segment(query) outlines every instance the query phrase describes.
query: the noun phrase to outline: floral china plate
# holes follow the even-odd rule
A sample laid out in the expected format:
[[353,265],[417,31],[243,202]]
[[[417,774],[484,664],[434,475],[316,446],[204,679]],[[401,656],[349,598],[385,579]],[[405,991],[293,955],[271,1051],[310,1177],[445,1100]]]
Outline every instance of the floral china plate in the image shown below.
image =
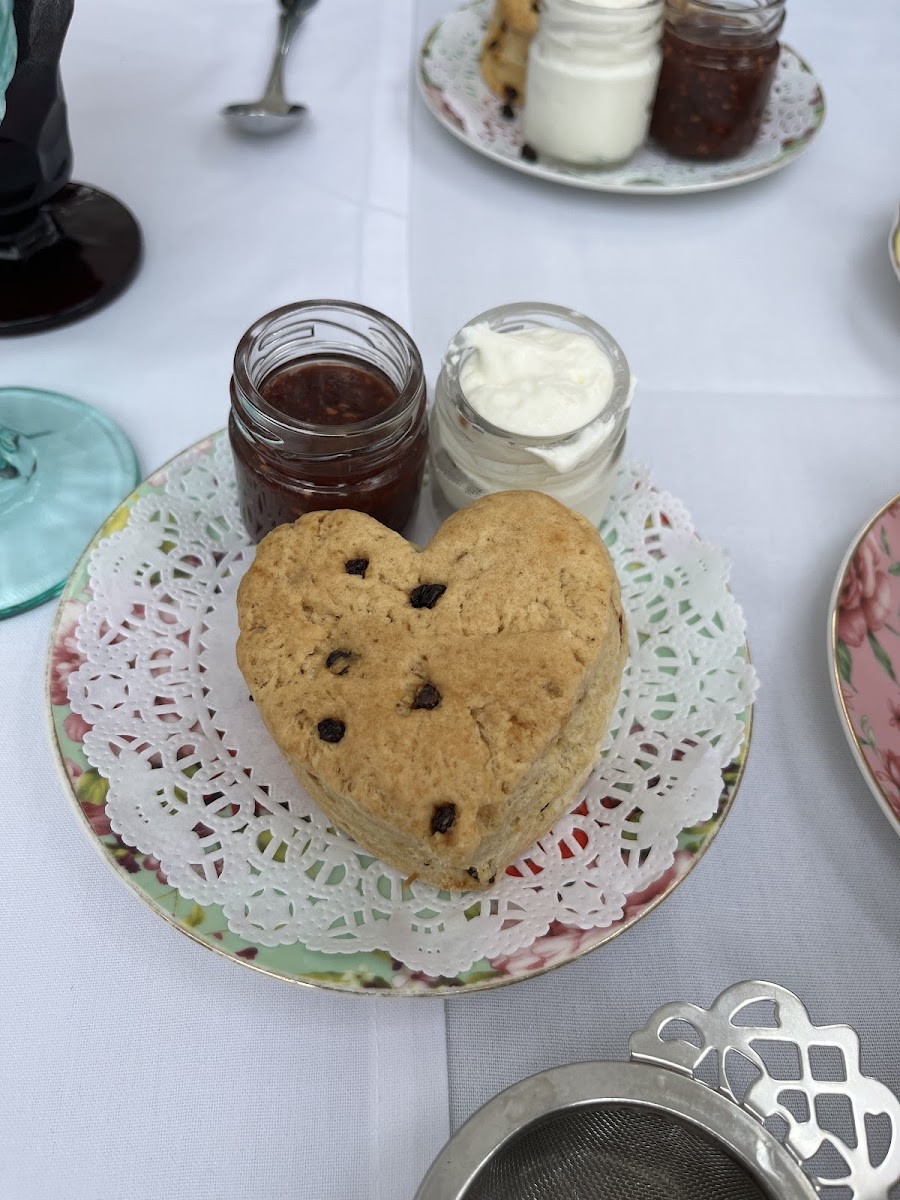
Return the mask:
[[783,46],[770,101],[758,139],[744,155],[724,163],[693,163],[673,158],[649,142],[627,164],[609,169],[575,167],[525,158],[518,116],[505,117],[503,103],[483,84],[479,63],[480,49],[492,4],[491,0],[477,0],[440,20],[426,38],[419,55],[418,83],[426,105],[443,127],[471,148],[501,164],[530,175],[583,189],[634,194],[686,194],[731,187],[766,176],[788,165],[808,147],[823,123],[826,108],[822,89],[808,64],[791,47]]
[[830,607],[828,641],[834,696],[850,747],[865,779],[896,832],[900,835],[900,495],[894,497],[871,519],[856,538],[839,571]]
[[[623,466],[602,531],[619,573],[630,630],[630,659],[603,755],[572,812],[485,893],[444,893],[399,876],[334,828],[304,793],[264,728],[235,662],[236,588],[254,553],[240,520],[229,441],[221,433],[186,451],[144,482],[99,530],[65,589],[51,642],[48,685],[52,737],[66,787],[86,831],[111,867],[155,912],[202,945],[276,978],[351,993],[440,995],[496,987],[542,973],[605,944],[662,902],[703,856],[732,806],[746,760],[756,679],[747,654],[743,616],[728,587],[728,558],[698,536],[679,501],[654,487],[642,467]],[[439,524],[426,486],[409,533],[424,545]]]

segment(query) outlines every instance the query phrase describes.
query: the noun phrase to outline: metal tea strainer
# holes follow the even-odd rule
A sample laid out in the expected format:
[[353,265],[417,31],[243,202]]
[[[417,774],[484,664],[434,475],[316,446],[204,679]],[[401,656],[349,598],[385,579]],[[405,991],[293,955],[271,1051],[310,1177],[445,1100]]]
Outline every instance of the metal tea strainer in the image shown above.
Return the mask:
[[440,1153],[418,1191],[415,1200],[817,1200],[885,1200],[900,1177],[900,1105],[890,1089],[861,1073],[858,1036],[847,1026],[815,1027],[795,994],[769,982],[745,982],[724,991],[708,1011],[688,1003],[666,1004],[630,1041],[630,1063],[580,1063],[536,1074],[497,1096],[475,1114]]

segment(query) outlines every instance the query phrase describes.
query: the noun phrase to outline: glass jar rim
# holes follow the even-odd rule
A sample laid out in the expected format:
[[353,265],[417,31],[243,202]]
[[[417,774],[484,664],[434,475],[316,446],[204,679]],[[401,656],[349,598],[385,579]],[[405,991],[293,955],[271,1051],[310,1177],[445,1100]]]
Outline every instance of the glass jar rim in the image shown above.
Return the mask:
[[[613,420],[614,428],[611,435],[626,417],[631,397],[632,373],[625,355],[618,343],[605,328],[584,314],[567,307],[539,302],[524,301],[494,307],[475,316],[465,323],[450,341],[443,357],[441,371],[444,381],[452,384],[457,403],[463,416],[478,431],[512,444],[526,448],[548,448],[560,446],[578,437],[596,425]],[[550,435],[525,435],[512,432],[494,424],[475,410],[466,397],[459,378],[460,369],[466,356],[461,341],[466,330],[477,324],[487,324],[494,330],[502,319],[521,319],[521,327],[526,327],[525,318],[532,326],[541,326],[541,315],[568,323],[597,342],[609,359],[613,370],[613,382],[609,399],[600,412],[583,425],[566,433]]]
[[557,0],[575,13],[582,14],[594,13],[598,15],[620,15],[628,13],[645,13],[664,6],[667,0],[642,0],[638,3],[625,5],[612,3],[598,3],[594,0]]
[[[299,435],[306,438],[331,442],[337,437],[347,439],[369,435],[380,431],[391,432],[402,422],[419,399],[424,382],[424,368],[418,348],[407,331],[389,316],[370,307],[353,302],[325,298],[295,302],[270,311],[256,320],[241,337],[235,351],[233,365],[233,379],[243,404],[250,409],[253,419],[275,435]],[[390,405],[380,413],[360,421],[343,423],[339,425],[310,422],[291,417],[268,403],[250,376],[248,365],[250,353],[279,320],[295,315],[302,317],[307,310],[311,316],[322,309],[365,316],[375,324],[387,329],[409,355],[410,365],[407,379]],[[362,363],[367,360],[350,352],[347,357],[358,357]]]
[[669,16],[686,15],[693,10],[698,13],[719,17],[740,17],[780,10],[786,8],[786,0],[666,0],[666,6]]

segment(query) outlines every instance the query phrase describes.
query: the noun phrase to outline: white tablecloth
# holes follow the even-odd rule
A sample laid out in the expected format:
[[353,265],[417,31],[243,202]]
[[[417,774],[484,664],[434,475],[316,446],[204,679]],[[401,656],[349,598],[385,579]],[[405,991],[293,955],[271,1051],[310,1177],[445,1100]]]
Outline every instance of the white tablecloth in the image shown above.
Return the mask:
[[850,1019],[864,1032],[866,1066],[900,1090],[896,995],[899,846],[852,764],[833,711],[824,656],[826,599],[841,555],[858,525],[900,486],[900,295],[884,250],[899,183],[900,110],[893,100],[900,16],[895,0],[839,5],[793,0],[788,35],[824,79],[831,109],[819,142],[789,172],[737,191],[671,201],[594,196],[528,181],[471,155],[431,122],[409,90],[411,49],[444,0],[322,0],[291,60],[291,90],[313,108],[309,130],[275,143],[234,142],[215,117],[219,104],[253,94],[263,70],[274,7],[262,0],[161,0],[152,6],[80,0],[63,61],[79,176],[121,195],[139,214],[147,239],[147,263],[132,289],[109,310],[67,330],[0,344],[0,383],[46,386],[82,396],[114,416],[132,436],[147,470],[225,421],[230,356],[239,334],[262,311],[298,297],[329,294],[370,302],[409,323],[433,374],[446,339],[472,314],[495,303],[529,297],[563,302],[591,313],[619,337],[640,379],[630,447],[693,512],[698,528],[729,549],[762,684],[750,763],[734,812],[706,860],[664,907],[598,954],[528,985],[446,1004],[433,1001],[369,1002],[289,988],[207,954],[158,920],[107,872],[68,810],[45,744],[42,669],[52,607],[0,624],[0,1200],[176,1200],[203,1194],[223,1200],[406,1200],[454,1123],[503,1085],[533,1070],[580,1057],[624,1055],[628,1035],[658,1003],[681,996],[704,1003],[735,979],[761,975],[799,989],[820,1021]]

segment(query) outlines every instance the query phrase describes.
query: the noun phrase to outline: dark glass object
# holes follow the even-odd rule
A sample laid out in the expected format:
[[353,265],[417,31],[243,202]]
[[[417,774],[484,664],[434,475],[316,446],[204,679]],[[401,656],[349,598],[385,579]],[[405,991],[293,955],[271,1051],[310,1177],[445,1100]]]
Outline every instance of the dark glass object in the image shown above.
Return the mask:
[[135,218],[118,200],[95,188],[71,183],[72,156],[59,63],[65,36],[72,16],[74,0],[15,0],[13,14],[18,46],[17,67],[6,93],[6,112],[0,124],[0,335],[18,334],[56,327],[92,312],[117,296],[133,278],[141,258],[141,234]]
[[[71,0],[18,0],[15,6],[0,4],[0,334],[44,327],[77,316],[111,297],[131,277],[140,255],[140,236],[133,218],[110,197],[70,183],[71,156],[58,69],[59,57],[72,9]],[[0,619],[22,612],[58,594],[91,534],[138,480],[138,462],[124,434],[100,411],[66,395],[18,387],[0,388]]]

